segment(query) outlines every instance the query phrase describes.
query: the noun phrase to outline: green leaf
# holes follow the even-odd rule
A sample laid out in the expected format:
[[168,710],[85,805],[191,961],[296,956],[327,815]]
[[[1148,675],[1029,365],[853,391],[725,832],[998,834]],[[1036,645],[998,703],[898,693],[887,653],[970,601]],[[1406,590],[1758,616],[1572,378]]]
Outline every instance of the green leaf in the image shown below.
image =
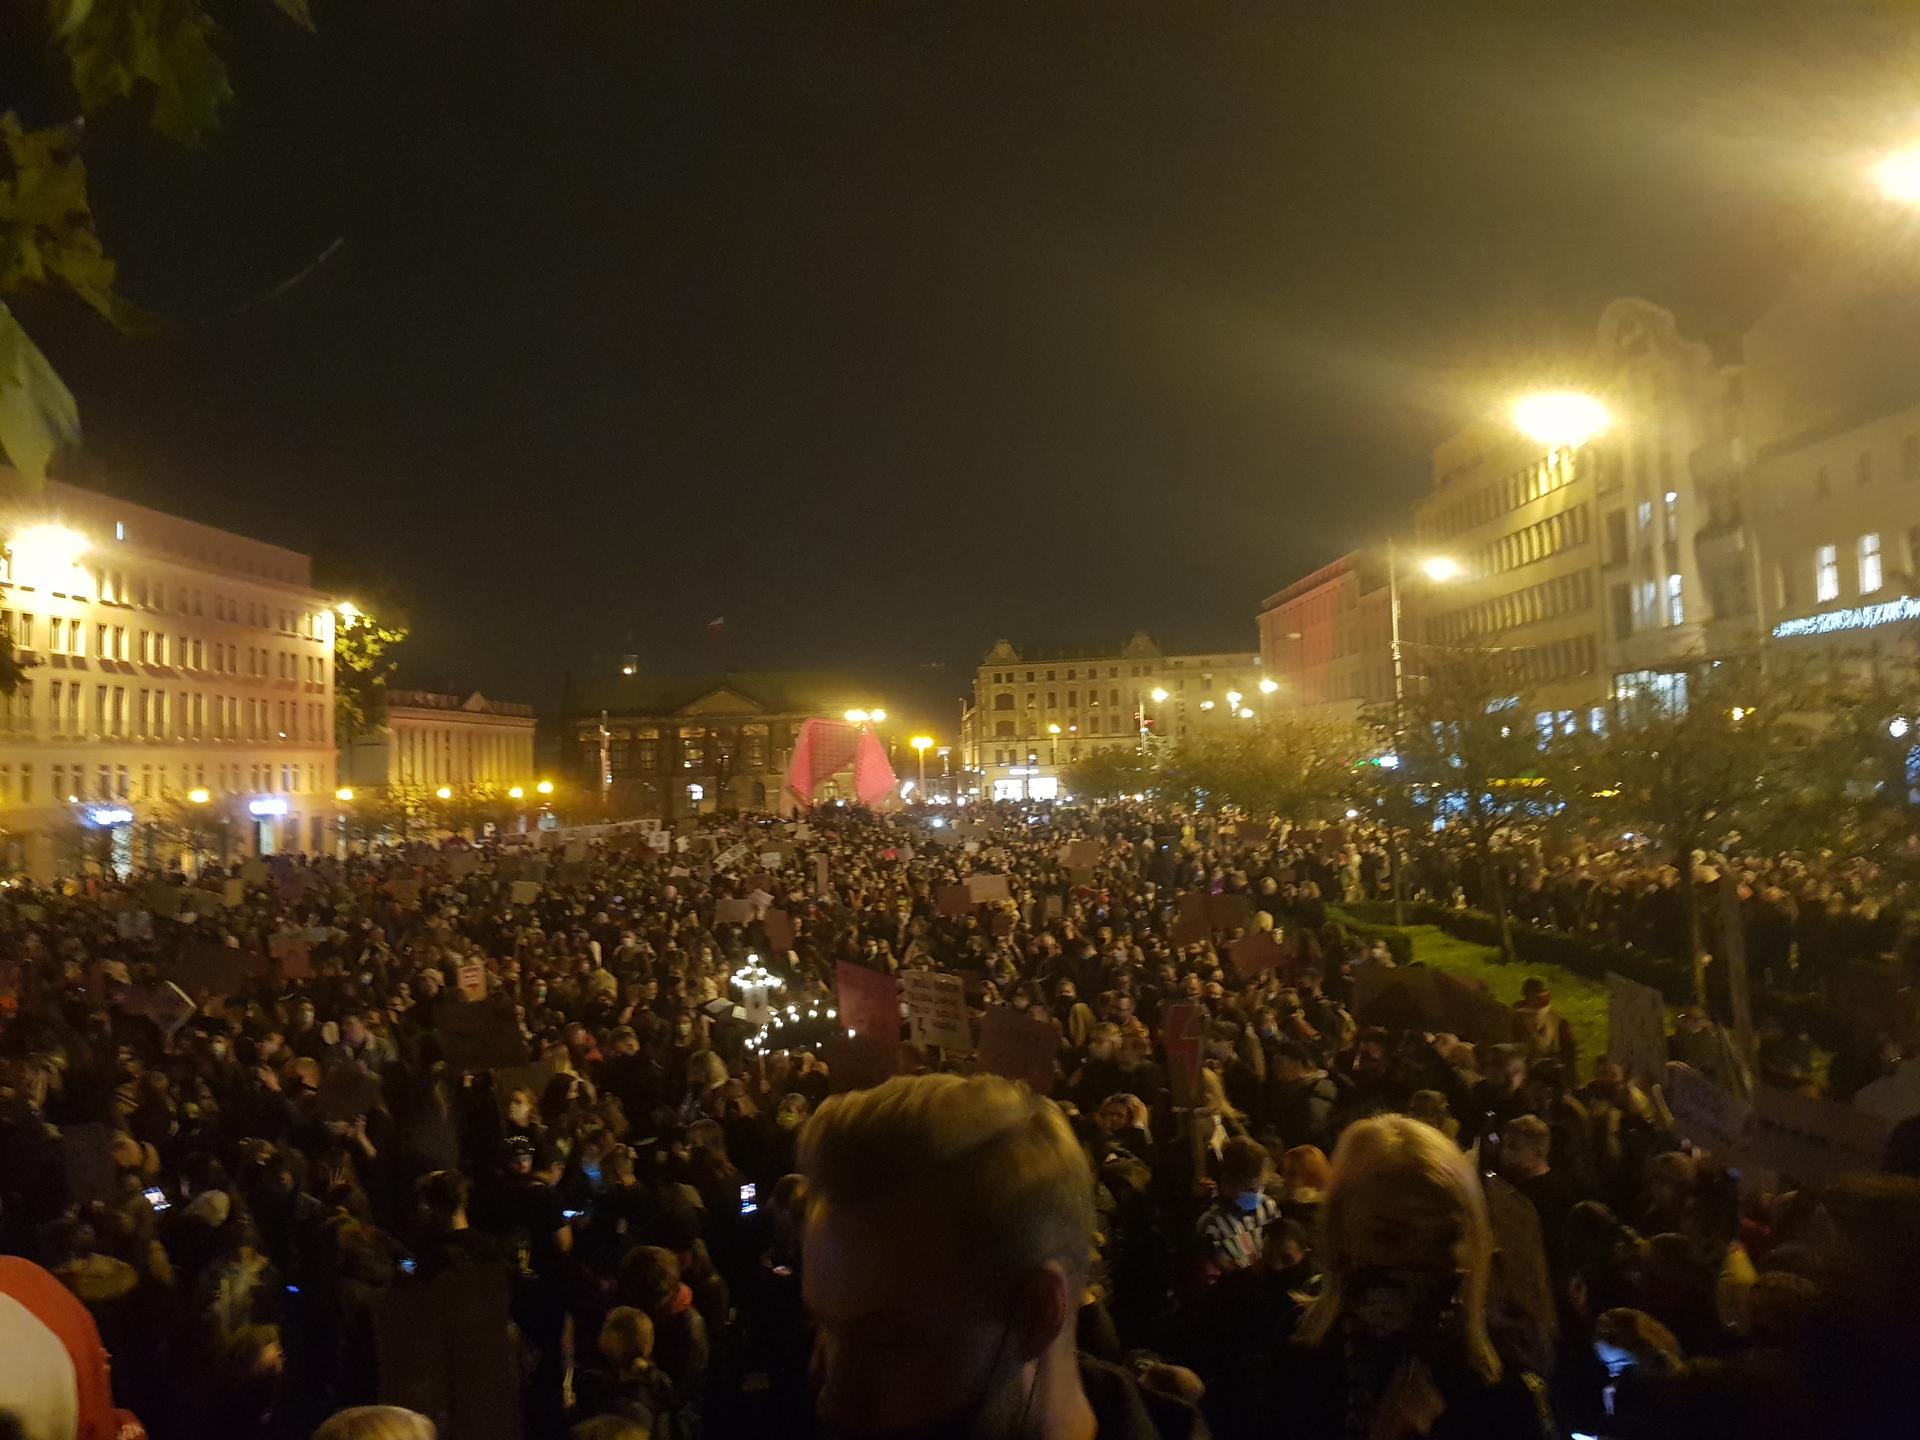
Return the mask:
[[233,97],[226,66],[214,45],[220,29],[197,0],[92,0],[82,19],[58,40],[68,57],[73,85],[85,113],[98,113],[126,100],[146,105],[150,123],[161,133],[184,144],[197,144],[216,126],[221,108]]
[[71,291],[110,318],[116,267],[106,256],[96,232],[88,199],[85,168],[75,151],[77,137],[70,128],[25,131],[14,114],[0,115],[0,292],[54,287]]

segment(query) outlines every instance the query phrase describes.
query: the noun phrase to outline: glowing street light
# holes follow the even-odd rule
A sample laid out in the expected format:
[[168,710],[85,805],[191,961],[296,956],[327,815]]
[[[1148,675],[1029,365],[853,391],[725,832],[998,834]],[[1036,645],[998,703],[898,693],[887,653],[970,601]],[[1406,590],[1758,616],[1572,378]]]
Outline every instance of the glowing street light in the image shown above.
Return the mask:
[[188,792],[188,799],[192,804],[201,805],[209,803],[212,794],[206,787],[195,787]]
[[552,781],[543,779],[536,784],[536,792],[542,795],[551,795],[554,790],[554,785]]
[[868,711],[862,708],[850,708],[844,712],[843,718],[848,722],[856,725],[866,723],[870,717]]
[[887,718],[887,712],[883,709],[876,708],[869,712],[869,717],[872,722],[877,723],[884,722]]
[[1611,417],[1604,405],[1590,395],[1575,391],[1535,392],[1519,398],[1512,404],[1511,417],[1516,427],[1531,440],[1550,448],[1578,448],[1607,431],[1611,424]]
[[351,802],[354,798],[353,788],[344,786],[337,789],[334,793],[335,800],[343,802]]
[[525,791],[522,786],[516,785],[509,788],[508,795],[509,799],[519,800],[524,798]]
[[1150,693],[1150,698],[1157,704],[1163,704],[1169,697],[1169,693],[1162,687],[1155,687]]
[[450,787],[444,785],[437,788],[434,793],[437,798],[443,801],[452,799],[453,792]]
[[1915,145],[1889,155],[1873,166],[1870,173],[1884,198],[1899,203],[1910,205],[1920,205],[1920,145]]
[[910,738],[909,745],[917,753],[919,776],[919,789],[923,800],[926,793],[926,754],[933,744],[932,738],[925,735],[917,735]]
[[1271,677],[1263,677],[1259,683],[1258,687],[1262,694],[1271,695],[1279,690],[1279,683]]
[[1240,708],[1243,697],[1241,691],[1231,690],[1226,693],[1226,699],[1230,708],[1236,711]]
[[1463,573],[1463,568],[1457,560],[1447,556],[1432,556],[1423,560],[1420,567],[1422,572],[1428,579],[1437,583],[1443,583],[1460,577]]
[[90,547],[85,535],[66,526],[55,523],[42,523],[27,527],[12,536],[7,546],[11,556],[13,582],[18,585],[45,590],[65,590],[74,566]]
[[364,613],[351,600],[342,600],[336,604],[334,608],[342,622],[343,628],[351,629],[358,620],[364,617]]

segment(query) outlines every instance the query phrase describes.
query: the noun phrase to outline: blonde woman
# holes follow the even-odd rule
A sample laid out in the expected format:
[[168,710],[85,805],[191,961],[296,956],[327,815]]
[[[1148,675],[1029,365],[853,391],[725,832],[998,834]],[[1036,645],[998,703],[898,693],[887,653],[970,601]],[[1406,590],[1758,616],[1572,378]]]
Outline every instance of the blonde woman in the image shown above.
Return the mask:
[[1402,1114],[1357,1121],[1344,1132],[1336,1150],[1321,1216],[1320,1261],[1324,1282],[1265,1375],[1266,1395],[1237,1397],[1236,1414],[1220,1416],[1223,1436],[1257,1433],[1262,1415],[1286,1417],[1281,1429],[1293,1440],[1544,1440],[1557,1435],[1540,1380],[1504,1365],[1488,1334],[1488,1308],[1494,1245],[1481,1183],[1462,1151],[1440,1131]]

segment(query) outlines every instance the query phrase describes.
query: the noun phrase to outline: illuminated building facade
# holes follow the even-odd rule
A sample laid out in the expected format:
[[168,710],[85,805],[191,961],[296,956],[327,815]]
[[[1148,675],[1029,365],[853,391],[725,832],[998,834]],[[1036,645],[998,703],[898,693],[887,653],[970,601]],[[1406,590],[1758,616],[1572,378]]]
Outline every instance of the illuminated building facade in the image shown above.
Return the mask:
[[89,860],[122,864],[178,855],[183,827],[218,837],[207,849],[235,856],[330,848],[336,819],[333,730],[333,609],[313,587],[308,556],[58,482],[31,492],[12,471],[0,471],[0,527],[7,549],[0,575],[0,613],[27,674],[11,697],[0,697],[0,813],[8,866],[44,876]]
[[342,748],[341,782],[350,786],[378,786],[504,793],[516,785],[530,791],[536,783],[534,755],[535,718],[532,706],[492,700],[477,692],[465,696],[418,691],[389,690],[385,697],[385,722],[378,732]]
[[1255,721],[1279,696],[1265,687],[1260,655],[1246,651],[1168,655],[1145,633],[1138,633],[1116,650],[1045,650],[997,642],[976,671],[973,699],[962,720],[962,762],[982,798],[1051,798],[1058,794],[1060,773],[1075,760],[1104,747],[1140,745],[1143,735],[1175,739],[1221,733]]
[[[1325,719],[1356,721],[1367,708],[1390,703],[1393,697],[1391,597],[1383,554],[1355,552],[1338,559],[1266,599],[1258,616],[1262,673],[1278,684],[1269,701],[1276,708]],[[1414,619],[1403,595],[1403,630],[1410,635]]]

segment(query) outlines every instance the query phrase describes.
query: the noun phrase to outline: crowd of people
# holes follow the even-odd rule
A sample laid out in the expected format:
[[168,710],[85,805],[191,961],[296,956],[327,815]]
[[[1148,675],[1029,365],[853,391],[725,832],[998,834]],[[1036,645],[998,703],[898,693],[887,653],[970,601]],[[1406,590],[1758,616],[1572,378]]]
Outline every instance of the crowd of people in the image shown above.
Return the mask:
[[[1388,883],[1378,848],[1246,821],[1223,828],[1125,806],[892,815],[827,807],[799,822],[713,816],[669,831],[554,837],[551,849],[460,842],[0,891],[0,1257],[0,1292],[81,1309],[111,1360],[111,1394],[8,1362],[0,1323],[0,1434],[274,1437],[717,1437],[753,1433],[1062,1439],[1280,1435],[1322,1440],[1912,1433],[1904,1363],[1920,1334],[1920,1187],[1903,1126],[1881,1172],[1807,1178],[1743,1174],[1684,1134],[1659,1093],[1580,1045],[1534,981],[1504,1034],[1469,1037],[1419,1023],[1362,1023],[1368,970],[1393,963],[1328,910]],[[960,977],[971,1027],[1000,1005],[1049,1023],[1051,1077],[1016,1084],[964,1049],[880,1035],[889,1079],[853,1067],[834,1016],[846,965],[884,976],[932,969]],[[1609,882],[1545,860],[1515,902],[1593,929]],[[1415,889],[1450,899],[1472,883],[1435,852],[1413,861]],[[1193,927],[1191,896],[1246,896],[1228,924]],[[1795,929],[1793,963],[1815,963],[1841,927]],[[1007,876],[1007,898],[953,903],[969,874]],[[741,987],[764,966],[777,990],[778,1027]],[[1236,964],[1235,943],[1268,928],[1279,941],[1257,966]],[[1169,1037],[1168,1012],[1199,1019],[1197,1034]]]

